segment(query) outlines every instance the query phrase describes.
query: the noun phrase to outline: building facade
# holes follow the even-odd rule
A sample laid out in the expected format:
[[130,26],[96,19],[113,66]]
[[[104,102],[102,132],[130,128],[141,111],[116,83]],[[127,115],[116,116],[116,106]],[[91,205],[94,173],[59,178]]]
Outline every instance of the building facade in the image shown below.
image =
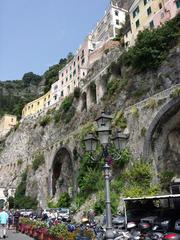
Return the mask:
[[131,39],[130,46],[134,45],[136,39],[139,32],[140,31],[142,31],[147,28],[151,29],[156,28],[160,26],[167,21],[175,17],[179,10],[180,6],[180,0],[155,0],[157,1],[151,0],[135,0],[131,6],[129,10],[130,17],[131,23],[131,28],[132,34]]
[[16,126],[17,122],[17,117],[13,115],[5,114],[0,120],[0,138],[4,137],[12,128]]
[[52,97],[51,90],[49,91],[44,95],[37,99],[25,105],[25,106],[22,111],[22,116],[23,118],[28,116],[31,115],[37,114],[42,112],[43,110],[47,108],[51,105]]
[[176,16],[179,11],[180,13],[180,0],[164,0],[162,3],[164,4],[159,3],[159,11],[156,12],[153,19],[155,27],[161,26],[161,25],[167,21],[168,21]]

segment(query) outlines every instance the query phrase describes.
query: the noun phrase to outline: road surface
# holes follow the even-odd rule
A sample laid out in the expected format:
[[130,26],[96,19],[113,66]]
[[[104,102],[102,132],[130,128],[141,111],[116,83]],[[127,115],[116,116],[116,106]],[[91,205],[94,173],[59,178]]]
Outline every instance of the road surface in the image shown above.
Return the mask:
[[33,238],[31,238],[28,236],[24,234],[18,233],[17,234],[14,230],[10,230],[6,233],[8,234],[8,238],[5,239],[10,240],[33,240]]

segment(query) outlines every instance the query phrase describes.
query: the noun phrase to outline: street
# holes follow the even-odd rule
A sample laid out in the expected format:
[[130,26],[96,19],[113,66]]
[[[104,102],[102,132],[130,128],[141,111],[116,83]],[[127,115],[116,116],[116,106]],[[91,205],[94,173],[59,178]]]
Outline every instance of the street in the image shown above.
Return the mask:
[[34,238],[31,238],[28,236],[24,234],[18,233],[17,233],[13,230],[9,230],[7,234],[8,235],[8,239],[11,240],[31,240]]

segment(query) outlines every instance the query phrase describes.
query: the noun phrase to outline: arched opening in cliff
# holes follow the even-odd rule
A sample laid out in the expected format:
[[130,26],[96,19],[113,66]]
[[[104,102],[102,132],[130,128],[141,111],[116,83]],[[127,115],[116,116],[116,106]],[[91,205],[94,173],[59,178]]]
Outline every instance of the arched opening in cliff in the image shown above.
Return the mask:
[[96,86],[95,82],[91,82],[89,86],[89,90],[90,102],[96,104],[97,102],[97,93]]
[[176,177],[180,176],[180,97],[177,98],[170,101],[164,106],[162,108],[153,120],[147,132],[144,147],[144,157],[146,158],[153,159],[158,174],[161,174],[163,172],[169,171],[173,172]]
[[106,75],[102,75],[99,81],[99,84],[98,93],[101,99],[107,92],[107,87],[109,79],[109,74],[104,74]]
[[70,186],[71,188],[73,181],[73,166],[71,156],[69,151],[64,147],[60,149],[59,149],[54,158],[52,166],[52,193],[53,197],[57,196],[57,197],[63,192],[67,192]]
[[87,112],[87,96],[86,92],[83,92],[82,95],[81,100],[82,98],[82,106],[81,111],[82,111],[86,110]]

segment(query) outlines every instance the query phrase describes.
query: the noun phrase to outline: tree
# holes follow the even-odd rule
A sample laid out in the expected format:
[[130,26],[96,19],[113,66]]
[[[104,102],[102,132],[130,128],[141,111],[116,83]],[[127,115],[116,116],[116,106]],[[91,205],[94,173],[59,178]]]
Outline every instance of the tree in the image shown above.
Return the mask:
[[61,58],[59,62],[59,65],[65,65],[67,63],[67,59],[65,58]]
[[37,85],[38,85],[41,80],[42,80],[41,76],[37,75],[32,72],[29,72],[24,74],[22,79],[23,81],[25,86],[29,86],[30,84]]
[[69,52],[67,56],[67,62],[70,62],[73,58],[74,56],[72,52]]

